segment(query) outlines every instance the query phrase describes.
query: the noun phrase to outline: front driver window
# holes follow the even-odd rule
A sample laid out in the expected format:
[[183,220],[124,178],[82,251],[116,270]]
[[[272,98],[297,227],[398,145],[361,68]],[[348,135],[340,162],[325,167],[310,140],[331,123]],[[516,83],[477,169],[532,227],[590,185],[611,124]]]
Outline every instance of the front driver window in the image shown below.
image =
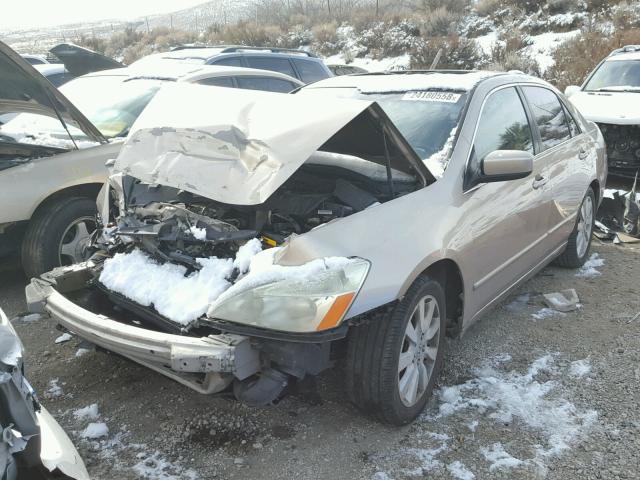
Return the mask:
[[476,183],[481,174],[482,160],[490,153],[496,150],[520,150],[534,153],[532,132],[521,100],[519,95],[514,87],[508,87],[490,94],[485,103],[479,119],[472,152],[465,179],[465,188],[469,188]]

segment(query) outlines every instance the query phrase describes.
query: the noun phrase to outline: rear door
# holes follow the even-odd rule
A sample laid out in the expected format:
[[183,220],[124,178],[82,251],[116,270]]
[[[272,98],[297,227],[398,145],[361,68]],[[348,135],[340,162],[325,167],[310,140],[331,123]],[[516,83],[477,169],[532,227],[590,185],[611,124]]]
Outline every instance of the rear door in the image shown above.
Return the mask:
[[[468,293],[473,311],[477,312],[507,289],[541,262],[543,251],[541,244],[546,234],[549,215],[549,198],[544,185],[538,185],[535,180],[545,175],[546,163],[544,159],[535,157],[531,174],[526,178],[508,181],[487,183],[467,187],[464,198],[466,214],[457,227],[471,240],[465,256],[465,268],[472,283],[472,291]],[[483,158],[494,150],[522,150],[535,154],[537,146],[535,133],[521,97],[516,87],[508,86],[493,91],[486,98],[480,114],[465,178],[471,177],[480,170]]]
[[555,92],[542,86],[523,86],[522,90],[530,108],[539,132],[541,151],[537,158],[544,161],[547,166],[543,181],[550,197],[548,237],[545,243],[546,251],[550,253],[567,240],[574,227],[577,210],[583,198],[591,169],[587,158],[593,150],[588,144],[588,140],[564,106]]

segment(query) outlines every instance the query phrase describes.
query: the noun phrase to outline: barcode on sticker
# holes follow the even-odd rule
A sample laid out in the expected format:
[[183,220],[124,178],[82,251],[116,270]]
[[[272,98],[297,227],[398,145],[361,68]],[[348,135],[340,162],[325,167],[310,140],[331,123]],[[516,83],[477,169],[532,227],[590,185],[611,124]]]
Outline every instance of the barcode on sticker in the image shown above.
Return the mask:
[[402,99],[405,100],[424,101],[435,102],[439,102],[456,103],[462,95],[457,93],[434,91],[411,91],[405,93]]

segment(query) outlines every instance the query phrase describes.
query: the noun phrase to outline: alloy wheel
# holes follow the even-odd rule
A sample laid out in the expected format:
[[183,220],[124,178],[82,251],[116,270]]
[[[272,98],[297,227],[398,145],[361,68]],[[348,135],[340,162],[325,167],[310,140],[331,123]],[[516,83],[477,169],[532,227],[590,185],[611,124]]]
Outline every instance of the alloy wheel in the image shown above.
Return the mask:
[[92,217],[80,217],[73,222],[65,229],[58,249],[60,265],[69,265],[81,262],[85,260],[90,256],[87,248],[91,234],[95,231],[96,227],[95,219]]
[[398,386],[401,402],[409,408],[418,402],[426,390],[434,369],[439,346],[440,312],[437,300],[432,295],[427,295],[419,300],[407,324],[400,353],[398,365]]

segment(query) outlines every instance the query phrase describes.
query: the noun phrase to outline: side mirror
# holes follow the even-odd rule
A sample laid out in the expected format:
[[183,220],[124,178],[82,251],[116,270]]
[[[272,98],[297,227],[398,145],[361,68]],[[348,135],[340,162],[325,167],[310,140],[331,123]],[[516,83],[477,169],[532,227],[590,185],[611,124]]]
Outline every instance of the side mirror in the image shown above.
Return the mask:
[[513,180],[527,177],[533,171],[533,156],[530,152],[519,150],[497,150],[488,154],[483,160],[481,165],[482,175],[479,182],[493,182]]
[[566,87],[564,92],[566,97],[570,97],[581,90],[582,89],[578,86],[574,85],[571,85]]

